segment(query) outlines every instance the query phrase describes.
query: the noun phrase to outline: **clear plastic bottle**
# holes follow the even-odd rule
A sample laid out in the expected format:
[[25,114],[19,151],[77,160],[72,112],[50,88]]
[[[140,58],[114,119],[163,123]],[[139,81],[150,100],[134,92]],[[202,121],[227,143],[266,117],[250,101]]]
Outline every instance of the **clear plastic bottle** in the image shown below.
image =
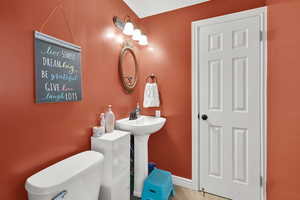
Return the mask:
[[113,132],[115,125],[115,116],[113,112],[112,111],[112,105],[110,105],[108,106],[108,110],[105,114],[105,127],[106,133],[109,133]]
[[136,113],[138,119],[141,115],[141,109],[139,104],[138,102],[136,108]]
[[100,130],[103,135],[106,131],[105,128],[105,114],[103,113],[101,113],[100,118]]

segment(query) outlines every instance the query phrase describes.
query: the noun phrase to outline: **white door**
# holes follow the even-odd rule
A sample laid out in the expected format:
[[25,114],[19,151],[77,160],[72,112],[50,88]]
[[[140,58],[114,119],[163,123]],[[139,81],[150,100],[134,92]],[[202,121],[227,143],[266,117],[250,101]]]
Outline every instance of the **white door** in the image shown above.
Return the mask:
[[251,16],[251,17],[232,19],[218,23],[208,24],[198,29],[197,42],[196,47],[198,50],[198,63],[199,79],[198,83],[199,93],[199,107],[200,119],[199,123],[200,145],[200,188],[203,188],[206,192],[229,198],[235,200],[260,200],[260,141],[260,40],[260,16]]

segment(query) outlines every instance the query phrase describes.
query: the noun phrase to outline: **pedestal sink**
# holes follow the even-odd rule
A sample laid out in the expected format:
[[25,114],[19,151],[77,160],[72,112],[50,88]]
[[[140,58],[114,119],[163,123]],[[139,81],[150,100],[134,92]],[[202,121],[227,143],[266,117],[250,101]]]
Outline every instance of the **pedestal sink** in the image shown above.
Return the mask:
[[134,196],[141,197],[143,187],[143,183],[145,179],[148,175],[148,140],[150,135],[160,130],[164,126],[166,119],[161,117],[141,116],[135,120],[129,120],[129,118],[122,119],[116,121],[116,128],[122,130],[131,132],[134,136],[135,161],[134,164],[135,175],[134,176]]

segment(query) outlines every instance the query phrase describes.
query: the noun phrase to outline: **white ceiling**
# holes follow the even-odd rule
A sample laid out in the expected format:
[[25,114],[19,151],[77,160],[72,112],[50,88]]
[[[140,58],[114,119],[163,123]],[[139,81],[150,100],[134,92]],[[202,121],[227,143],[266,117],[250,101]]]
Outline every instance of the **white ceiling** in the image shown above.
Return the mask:
[[210,0],[123,0],[137,15],[138,17],[142,18],[150,16],[177,9],[185,7],[194,5],[205,2]]

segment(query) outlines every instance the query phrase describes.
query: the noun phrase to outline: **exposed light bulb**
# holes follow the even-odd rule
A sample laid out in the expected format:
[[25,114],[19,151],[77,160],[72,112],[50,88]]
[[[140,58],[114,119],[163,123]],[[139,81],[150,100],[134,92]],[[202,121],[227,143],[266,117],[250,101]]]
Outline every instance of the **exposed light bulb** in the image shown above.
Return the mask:
[[134,33],[134,27],[133,23],[129,22],[126,22],[125,27],[124,25],[123,33],[126,35],[133,35]]
[[140,37],[139,44],[144,46],[147,45],[148,45],[148,39],[146,35],[143,35]]
[[139,41],[141,37],[142,33],[141,35],[141,30],[139,29],[135,29],[134,32],[132,39],[136,41]]

